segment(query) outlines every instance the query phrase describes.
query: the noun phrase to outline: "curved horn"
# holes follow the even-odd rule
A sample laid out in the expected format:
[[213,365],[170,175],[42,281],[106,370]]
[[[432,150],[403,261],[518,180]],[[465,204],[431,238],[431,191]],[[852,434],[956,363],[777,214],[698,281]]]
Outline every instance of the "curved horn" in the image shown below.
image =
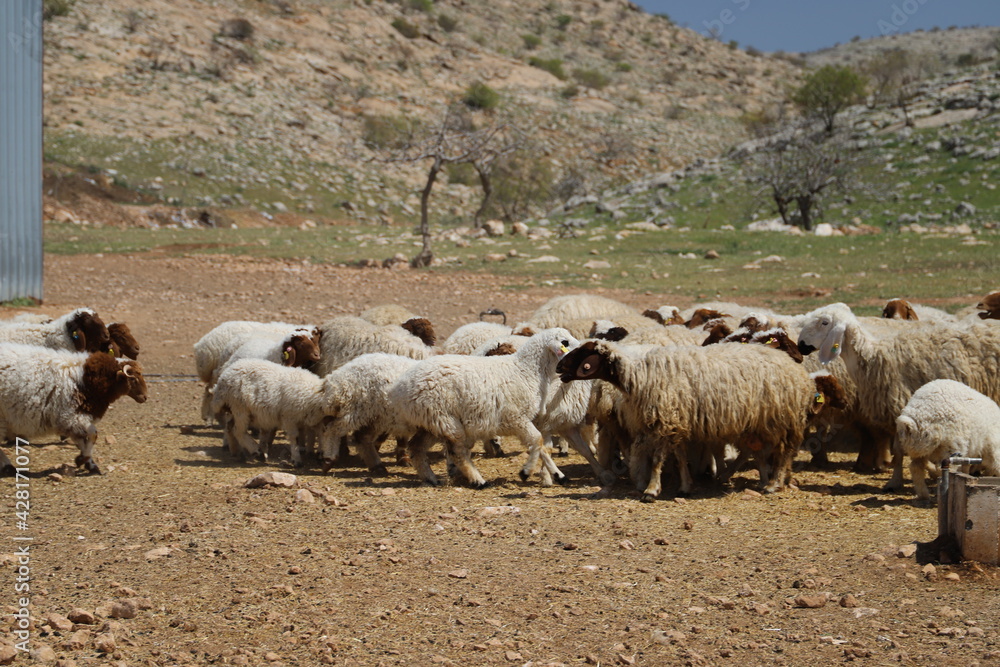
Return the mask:
[[126,377],[130,378],[134,378],[136,376],[133,372],[133,366],[129,364],[125,364],[122,368],[122,371]]

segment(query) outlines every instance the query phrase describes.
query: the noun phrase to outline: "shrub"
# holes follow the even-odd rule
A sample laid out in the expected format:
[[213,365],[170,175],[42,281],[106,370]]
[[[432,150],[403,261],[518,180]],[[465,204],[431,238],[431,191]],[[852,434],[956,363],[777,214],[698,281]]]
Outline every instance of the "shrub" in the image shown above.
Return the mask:
[[571,16],[565,14],[561,14],[557,16],[556,15],[555,20],[557,29],[562,30],[566,30],[568,26],[573,20]]
[[819,118],[824,122],[827,133],[832,133],[836,116],[847,107],[861,99],[865,92],[868,80],[850,67],[828,65],[820,68],[807,76],[803,84],[792,93],[791,100],[805,112]]
[[402,18],[397,18],[392,21],[391,26],[399,32],[400,34],[409,39],[413,39],[419,36],[420,32],[419,28]]
[[72,7],[74,0],[43,0],[43,20],[49,20],[55,17],[68,15]]
[[552,199],[552,188],[554,180],[553,168],[549,160],[537,157],[535,153],[523,151],[502,159],[494,170],[492,179],[494,190],[492,201],[487,213],[499,213],[499,217],[509,221],[519,220],[530,216],[533,210],[547,208]]
[[220,25],[219,36],[240,40],[248,40],[253,38],[254,32],[254,28],[251,22],[245,19],[240,18],[224,20]]
[[579,88],[576,84],[572,84],[563,88],[560,93],[563,98],[570,99],[578,95],[579,93]]
[[730,50],[737,50],[738,48],[738,41],[736,40],[730,40],[727,45]]
[[633,66],[627,62],[618,62],[615,66],[616,71],[625,73],[633,71]]
[[531,57],[528,64],[548,72],[561,80],[566,80],[567,76],[563,68],[563,61],[557,58],[547,59],[536,57]]
[[425,12],[426,13],[430,13],[433,9],[433,0],[407,0],[407,7],[412,10]]
[[444,169],[450,184],[457,184],[469,186],[474,186],[479,184],[479,176],[472,164],[468,163],[449,163],[445,165]]
[[463,101],[468,107],[476,109],[489,110],[495,109],[499,104],[500,100],[500,95],[493,89],[484,83],[478,81],[467,88],[463,97]]
[[392,115],[394,116],[377,116],[365,117],[362,138],[367,147],[374,149],[399,149],[410,143],[412,138],[419,126],[417,122],[407,117]]
[[959,55],[955,63],[960,67],[966,67],[976,65],[978,61],[977,55],[972,52],[968,52]]
[[600,90],[606,87],[610,82],[609,77],[603,73],[596,70],[584,69],[578,69],[573,72],[573,76],[576,81],[585,86],[596,90]]
[[529,50],[533,50],[539,47],[542,41],[539,36],[534,34],[529,33],[527,34],[523,34],[522,38],[525,48]]
[[758,57],[762,56],[762,52],[758,49],[752,46],[748,46],[746,49],[747,54],[753,57]]
[[450,15],[444,14],[439,14],[437,21],[439,26],[446,32],[450,33],[456,31],[458,26],[458,20]]

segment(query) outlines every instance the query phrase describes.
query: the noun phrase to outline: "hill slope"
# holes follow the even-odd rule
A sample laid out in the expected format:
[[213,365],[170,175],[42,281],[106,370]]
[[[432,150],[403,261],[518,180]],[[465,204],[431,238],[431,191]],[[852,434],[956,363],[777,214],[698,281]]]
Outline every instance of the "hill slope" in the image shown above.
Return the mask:
[[[359,1],[115,0],[98,3],[78,1],[69,14],[46,23],[46,156],[50,162],[106,170],[114,181],[180,204],[223,204],[321,216],[344,215],[339,204],[350,200],[355,215],[368,218],[411,215],[425,167],[371,162],[376,154],[362,141],[373,120],[402,117],[434,123],[471,83],[483,81],[501,93],[504,107],[532,130],[538,153],[552,159],[557,171],[571,165],[585,172],[591,188],[628,180],[652,171],[682,166],[701,156],[715,154],[739,138],[743,129],[734,120],[743,112],[777,100],[798,71],[782,59],[751,57],[618,0],[582,3],[534,0],[485,2],[407,0],[404,4]],[[444,184],[434,195],[460,216],[473,209],[478,194],[469,187]],[[568,81],[528,63],[531,57],[562,61]],[[224,31],[223,22],[245,18],[254,33],[246,40],[232,24]],[[413,39],[404,37],[392,24],[401,20],[414,27]],[[575,83],[574,74],[594,87]]]

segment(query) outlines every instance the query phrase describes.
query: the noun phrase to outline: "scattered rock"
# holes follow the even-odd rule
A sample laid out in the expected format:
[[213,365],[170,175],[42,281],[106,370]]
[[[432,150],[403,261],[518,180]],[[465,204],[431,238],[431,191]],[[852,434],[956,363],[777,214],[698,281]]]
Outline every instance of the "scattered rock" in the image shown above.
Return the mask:
[[561,259],[557,257],[550,255],[544,255],[533,259],[527,260],[527,263],[556,263],[561,261]]
[[463,568],[464,569],[459,569],[451,571],[447,574],[450,578],[461,579],[466,579],[468,576],[468,570]]
[[717,251],[713,249],[706,252],[703,259],[708,259],[710,260],[715,259],[719,259],[720,255]]
[[794,600],[794,606],[800,608],[816,609],[824,607],[827,603],[827,599],[826,595],[819,594],[815,595],[799,595]]
[[143,556],[148,560],[155,560],[169,555],[172,551],[169,547],[163,546],[165,547],[158,547],[148,551]]
[[14,646],[6,641],[0,641],[0,665],[6,665],[12,663],[17,656],[17,652]]
[[590,260],[582,265],[582,267],[589,270],[604,269],[611,269],[611,264],[604,260]]
[[935,581],[937,578],[937,572],[935,566],[929,563],[923,567],[921,572],[926,579],[930,581]]
[[295,486],[297,482],[297,478],[294,474],[271,471],[259,474],[248,480],[244,485],[247,488],[257,488],[265,486],[270,486],[286,488],[290,488]]
[[839,602],[839,605],[844,608],[855,608],[858,606],[858,602],[856,598],[853,594],[847,594],[842,596]]
[[64,477],[61,474],[53,472],[48,475],[48,479],[54,482],[59,482],[63,481]]
[[113,619],[131,619],[137,616],[139,609],[138,603],[133,599],[125,599],[113,603],[110,612],[109,617]]
[[916,544],[908,544],[900,547],[897,552],[897,557],[902,558],[910,558],[914,556],[916,552],[917,548]]
[[686,639],[686,635],[679,631],[671,629],[666,631],[658,629],[653,629],[650,634],[651,640],[657,643],[665,645],[676,644],[682,643]]
[[960,581],[960,574],[953,572],[948,572],[943,577],[944,579],[950,581]]
[[79,608],[75,608],[67,614],[67,618],[75,624],[86,625],[93,625],[96,621],[96,617],[92,612]]
[[63,644],[63,645],[67,650],[76,651],[82,650],[90,645],[92,638],[92,634],[90,630],[82,629],[73,633]]
[[46,615],[45,620],[49,626],[56,630],[66,632],[72,630],[74,623],[70,619],[55,612],[51,612]]
[[482,227],[490,237],[500,237],[504,235],[505,231],[505,227],[503,222],[499,220],[489,220],[483,223]]
[[493,263],[506,261],[507,257],[505,254],[498,253],[491,253],[484,255],[483,260],[484,262]]
[[312,504],[316,502],[313,494],[307,489],[300,489],[295,493],[294,500],[295,502],[302,503]]
[[529,227],[525,223],[521,222],[514,222],[511,227],[511,234],[517,236],[527,236],[529,231]]
[[29,657],[34,661],[38,663],[53,663],[58,659],[53,649],[49,646],[41,643],[29,651]]

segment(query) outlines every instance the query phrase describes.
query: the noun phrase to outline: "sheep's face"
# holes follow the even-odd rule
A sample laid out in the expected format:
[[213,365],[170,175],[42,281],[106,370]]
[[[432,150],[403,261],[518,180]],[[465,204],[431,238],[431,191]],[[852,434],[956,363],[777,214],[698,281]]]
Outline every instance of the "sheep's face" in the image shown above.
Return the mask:
[[664,306],[658,309],[648,309],[643,312],[642,315],[651,319],[664,326],[675,325],[683,325],[685,323],[676,307],[668,306]]
[[719,343],[726,339],[733,333],[729,326],[720,320],[719,322],[712,327],[707,338],[703,341],[702,346],[707,346]]
[[302,334],[294,334],[285,341],[284,348],[282,352],[282,363],[287,366],[294,367],[299,367],[307,369],[320,360],[320,352],[319,347],[315,341],[311,336]]
[[484,356],[505,356],[513,354],[516,352],[515,346],[508,342],[502,342],[504,343],[499,343],[493,348],[486,352]]
[[763,316],[754,313],[747,316],[740,323],[739,328],[744,328],[753,333],[765,330],[769,323],[767,318]]
[[115,357],[124,356],[136,360],[140,350],[139,344],[132,334],[127,325],[123,323],[113,323],[107,327],[109,335],[111,339],[111,346]]
[[76,351],[101,352],[109,352],[111,340],[106,326],[96,313],[88,309],[81,309],[76,315],[67,322],[66,326],[68,334],[74,345]]
[[595,341],[586,341],[563,357],[555,367],[563,382],[598,379],[611,382],[620,387],[613,365],[609,361],[607,349],[604,345]]
[[1000,319],[1000,292],[995,292],[986,296],[977,306],[978,309],[988,311],[978,314],[981,319]]
[[852,316],[850,309],[844,304],[840,303],[818,309],[809,314],[800,332],[798,340],[798,349],[803,355],[807,355],[819,349],[819,359],[822,364],[828,364],[835,360],[841,353],[848,321]]
[[842,386],[834,376],[827,374],[812,376],[816,386],[816,392],[810,404],[810,413],[814,415],[819,414],[824,408],[847,409],[847,399],[846,394]]
[[567,354],[578,347],[580,343],[567,330],[559,328],[555,328],[546,331],[539,335],[544,337],[546,347],[556,360],[560,360]]
[[616,342],[625,338],[629,333],[627,329],[615,325],[611,322],[606,320],[599,320],[594,322],[589,333],[589,337],[602,340],[608,340]]
[[423,343],[429,347],[433,347],[436,342],[436,338],[433,326],[430,321],[424,318],[412,318],[401,325],[403,329],[420,339]]
[[883,310],[881,317],[887,319],[911,320],[915,321],[919,319],[911,304],[903,299],[891,299],[886,304]]
[[759,332],[752,337],[751,342],[760,344],[783,351],[798,363],[803,363],[803,354],[783,329],[776,329],[772,330]]
[[136,363],[123,363],[120,370],[118,372],[120,381],[124,381],[127,385],[127,389],[126,394],[138,403],[144,403],[148,398],[146,382],[142,374],[140,366]]
[[693,312],[691,317],[685,324],[690,330],[702,326],[711,320],[717,319],[730,316],[715,310],[714,309],[702,309],[698,309]]

